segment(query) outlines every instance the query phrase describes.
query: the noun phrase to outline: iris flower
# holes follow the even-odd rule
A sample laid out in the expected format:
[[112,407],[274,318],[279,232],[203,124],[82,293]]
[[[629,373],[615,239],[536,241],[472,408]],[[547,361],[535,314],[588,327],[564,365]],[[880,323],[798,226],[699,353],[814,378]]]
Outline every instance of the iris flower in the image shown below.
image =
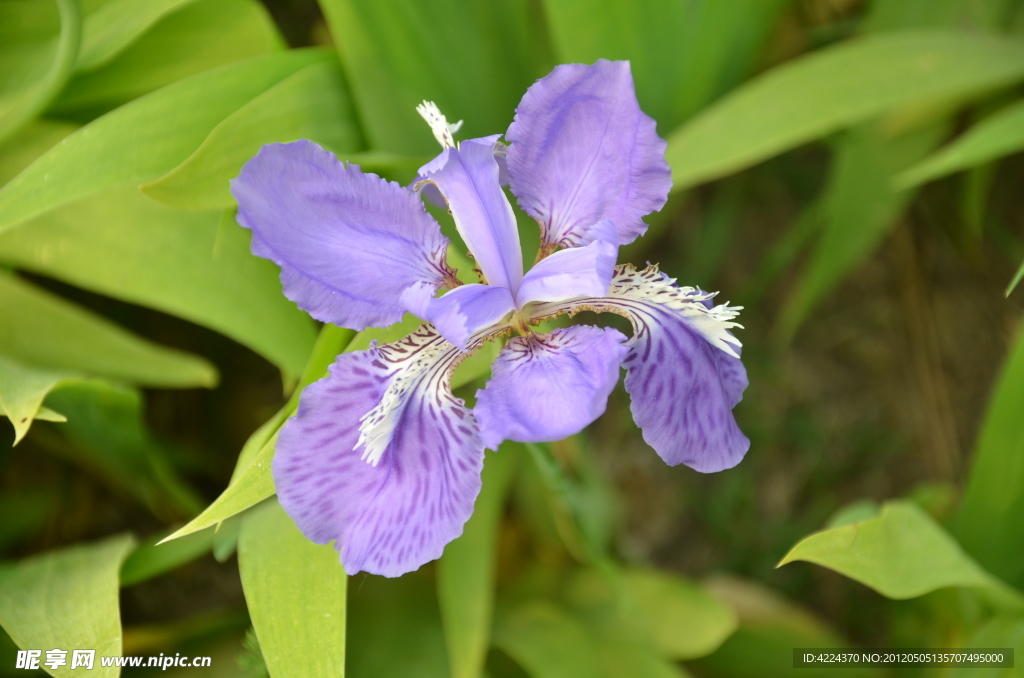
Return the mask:
[[[672,183],[656,124],[637,104],[629,62],[601,60],[592,65],[562,64],[528,89],[506,134],[454,142],[454,130],[437,108],[426,101],[419,109],[443,149],[407,188],[345,163],[310,141],[265,145],[232,183],[240,224],[252,231],[252,252],[279,264],[285,295],[320,321],[358,330],[394,324],[408,311],[427,322],[401,341],[339,355],[326,377],[304,389],[296,416],[281,429],[272,468],[280,503],[310,540],[324,544],[334,541],[346,571],[398,576],[440,556],[446,544],[461,534],[480,489],[484,449],[497,450],[502,441],[548,442],[574,435],[601,415],[623,367],[633,415],[647,443],[670,465],[684,464],[706,473],[737,465],[750,446],[731,414],[748,382],[733,329],[738,308],[712,304],[712,294],[678,285],[655,267],[616,266],[617,249],[645,233],[642,217],[663,207]],[[451,376],[459,363],[489,340],[507,339],[472,410],[450,391]],[[446,260],[448,240],[423,205],[422,196],[445,202],[478,268],[479,284],[461,284]],[[630,338],[615,329],[576,325],[539,333],[541,321],[585,310],[623,315],[633,324]],[[515,215],[502,187],[507,183],[522,209],[540,224],[541,244],[536,263],[525,274]]]

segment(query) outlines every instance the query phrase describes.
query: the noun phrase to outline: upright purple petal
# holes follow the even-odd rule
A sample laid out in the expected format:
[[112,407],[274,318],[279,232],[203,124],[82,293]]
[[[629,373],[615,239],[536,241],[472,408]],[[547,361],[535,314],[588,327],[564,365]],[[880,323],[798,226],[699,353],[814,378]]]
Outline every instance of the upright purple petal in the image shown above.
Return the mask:
[[285,295],[318,320],[358,330],[397,322],[405,311],[398,299],[403,289],[419,282],[437,289],[447,272],[445,257],[448,242],[415,193],[351,165],[345,166],[331,154],[308,140],[291,143],[266,145],[243,167],[239,177],[231,181],[231,190],[238,203],[238,223],[252,230],[252,252],[279,265]]
[[578,432],[598,418],[605,410],[608,397],[618,381],[620,365],[629,350],[623,343],[627,338],[615,329],[584,326],[572,326],[547,333],[513,338],[501,351],[492,368],[493,377],[477,395],[478,401],[474,411],[480,424],[480,437],[488,448],[495,449],[506,439],[522,442],[546,442],[560,440]]
[[641,111],[636,98],[629,62],[600,60],[593,65],[573,64],[561,65],[529,88],[505,137],[511,143],[507,155],[511,189],[523,209],[541,224],[543,242],[569,248],[588,243],[588,229],[604,219],[616,224],[620,246],[630,243],[647,230],[640,218],[664,206],[671,184],[670,168],[664,159],[666,144],[657,134],[655,121]]
[[500,184],[501,167],[496,157],[499,134],[494,136],[463,141],[458,148],[447,147],[439,156],[419,170],[420,175],[437,186],[448,205],[460,234],[472,253],[488,284],[508,288],[514,292],[523,276],[523,265],[518,232],[512,208]]
[[631,397],[631,410],[645,440],[670,465],[685,464],[701,472],[713,472],[736,466],[748,450],[749,441],[738,428],[731,410],[741,397],[746,384],[746,375],[737,353],[739,343],[729,330],[737,325],[732,321],[737,309],[724,306],[709,308],[704,303],[710,296],[695,289],[677,287],[653,266],[640,272],[628,265],[617,267],[608,297],[580,299],[560,304],[539,304],[537,314],[587,309],[599,312],[613,312],[629,317],[634,329],[630,352],[622,362],[627,371],[625,386]]
[[480,488],[483,451],[474,415],[449,390],[451,372],[464,354],[425,326],[402,341],[363,351],[342,354],[331,368],[329,376],[308,387],[302,395],[298,415],[286,423],[279,436],[272,468],[279,500],[307,538],[322,545],[333,540],[348,575],[363,571],[394,577],[413,570],[441,555],[445,545],[461,534]]
[[618,251],[614,226],[608,221],[600,223],[595,230],[603,235],[586,246],[558,251],[535,264],[526,274],[516,293],[516,304],[521,310],[527,303],[542,301],[548,302],[561,301],[583,296],[598,297],[607,295],[614,270]]
[[516,309],[511,293],[507,288],[478,284],[463,285],[448,292],[439,298],[434,298],[434,292],[429,286],[420,284],[409,288],[402,294],[402,302],[409,311],[418,317],[431,322],[442,336],[462,350],[466,350],[470,337],[479,331],[495,324]]

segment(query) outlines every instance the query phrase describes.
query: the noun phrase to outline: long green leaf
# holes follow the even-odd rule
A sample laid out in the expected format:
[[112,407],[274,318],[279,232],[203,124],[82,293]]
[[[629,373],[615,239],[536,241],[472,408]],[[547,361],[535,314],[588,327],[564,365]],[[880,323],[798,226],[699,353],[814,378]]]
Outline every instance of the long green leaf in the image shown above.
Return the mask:
[[106,320],[23,281],[10,274],[0,273],[0,331],[0,354],[24,364],[59,371],[66,371],[111,378],[151,386],[172,387],[213,386],[217,379],[214,367],[201,358],[159,346],[135,336]]
[[271,678],[343,677],[345,672],[346,608],[347,578],[333,546],[315,544],[304,537],[276,500],[270,500],[243,517],[238,547],[239,567],[247,605]]
[[[14,427],[15,433],[15,445],[23,438],[28,431],[34,419],[41,418],[42,403],[48,393],[60,383],[75,376],[69,373],[52,371],[28,366],[9,359],[0,354],[0,414],[8,417]],[[62,414],[59,420],[65,420]]]
[[1018,332],[1016,340],[1004,363],[1001,375],[994,389],[977,441],[972,469],[959,514],[954,522],[954,532],[966,550],[988,569],[1012,584],[1024,587],[1024,522],[1019,518],[1024,512],[1024,419],[1021,415],[1024,410],[1024,332]]
[[971,168],[1024,149],[1024,99],[981,121],[951,143],[895,177],[894,183],[897,188],[903,189],[919,185],[956,172]]
[[22,129],[17,136],[0,146],[0,187],[35,161],[38,157],[77,129],[77,124],[42,119],[34,121]]
[[119,536],[94,544],[76,546],[23,560],[0,571],[0,624],[22,649],[68,649],[67,665],[47,672],[59,678],[72,678],[82,673],[83,669],[71,669],[71,649],[95,649],[95,664],[89,675],[114,678],[119,674],[119,667],[101,667],[99,657],[120,655],[122,634],[118,598],[118,574],[123,561],[131,549],[133,542],[130,536]]
[[727,175],[803,143],[901,106],[971,96],[1024,78],[1024,42],[1000,37],[941,31],[903,31],[860,38],[798,58],[755,78],[694,118],[670,136],[667,157],[673,172],[675,190]]
[[872,588],[889,598],[900,599],[914,598],[938,589],[957,586],[974,588],[989,596],[994,604],[1009,609],[1024,610],[1024,596],[984,570],[961,549],[960,545],[927,514],[911,502],[895,501],[884,505],[878,517],[820,532],[807,537],[794,546],[780,562],[779,567],[799,559],[825,566]]
[[[132,36],[131,45],[106,44],[96,69],[76,74],[49,110],[55,113],[80,119],[88,119],[150,92],[198,73],[280,50],[284,43],[266,10],[258,0],[200,0],[175,8],[139,36]],[[130,17],[129,22],[146,19],[146,13],[159,11],[170,0],[136,1],[148,8]],[[143,26],[135,25],[121,27],[131,32]],[[121,51],[111,54],[111,47]]]
[[[7,86],[0,88],[0,143],[9,138],[48,106],[65,85],[72,71],[79,48],[82,30],[82,17],[78,0],[57,0],[61,24],[60,34],[50,50],[48,45],[41,50],[36,50],[41,58],[33,71],[41,66],[47,70],[36,77],[34,72],[30,72],[27,77],[16,67],[13,73],[3,73],[9,78],[0,78],[0,83]],[[1,73],[9,69],[0,69]]]
[[128,182],[140,183],[160,176],[180,163],[199,146],[213,128],[234,111],[286,77],[306,66],[330,56],[323,50],[294,50],[229,65],[177,82],[99,118],[76,132],[40,158],[0,190],[0,230],[74,200],[110,187]]
[[435,101],[452,122],[464,119],[463,139],[503,132],[511,122],[515,106],[530,83],[545,72],[536,62],[528,4],[525,0],[441,0],[427,4],[413,0],[382,2],[364,2],[357,0],[321,0],[321,5],[337,46],[370,147],[399,153],[432,155],[437,153],[437,146],[414,107],[425,99]]
[[[290,375],[299,375],[316,338],[312,321],[282,295],[277,266],[249,254],[249,232],[234,223],[233,213],[183,211],[162,206],[146,198],[131,186],[123,186],[77,201],[0,234],[0,261],[116,298],[164,311],[220,332],[258,352]],[[62,337],[53,336],[54,351],[69,349]]]
[[91,13],[87,15],[84,22],[82,42],[75,65],[76,71],[87,71],[95,69],[112,59],[155,23],[165,15],[197,0],[110,0]]
[[544,5],[559,63],[592,63],[599,58],[630,60],[641,108],[657,120],[662,133],[675,129],[681,122],[746,76],[763,42],[786,0],[700,0],[688,2],[673,0],[545,0]]
[[581,624],[565,611],[550,603],[539,601],[531,601],[499,614],[495,630],[494,644],[514,659],[534,678],[596,678],[602,675],[598,645]]
[[309,139],[337,152],[350,153],[362,149],[361,137],[345,87],[339,63],[332,60],[309,66],[288,77],[230,115],[214,129],[203,143],[187,160],[159,179],[141,187],[148,196],[169,205],[187,209],[206,209],[231,206],[235,203],[229,191],[229,180],[237,176],[243,164],[255,155],[263,144]]
[[437,584],[439,601],[452,678],[477,678],[481,675],[490,641],[495,582],[497,536],[501,524],[506,496],[518,461],[519,447],[506,446],[505,450],[489,454],[485,461],[482,490],[476,501],[473,513],[460,537],[447,545],[438,564]]
[[120,571],[120,586],[125,587],[134,585],[161,575],[196,559],[210,552],[213,543],[214,531],[208,530],[165,544],[160,544],[160,537],[149,539],[135,549],[122,564]]

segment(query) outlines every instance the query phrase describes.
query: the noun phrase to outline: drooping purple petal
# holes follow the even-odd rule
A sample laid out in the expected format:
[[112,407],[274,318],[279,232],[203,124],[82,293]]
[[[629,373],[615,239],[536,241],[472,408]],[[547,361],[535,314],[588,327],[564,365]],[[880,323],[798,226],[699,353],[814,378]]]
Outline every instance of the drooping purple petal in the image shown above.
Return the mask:
[[398,299],[403,289],[420,282],[437,289],[447,271],[445,260],[448,241],[414,192],[338,161],[334,155],[307,140],[284,144],[267,144],[243,167],[239,177],[231,181],[231,190],[238,203],[238,223],[252,231],[252,252],[279,265],[285,295],[318,320],[358,330],[397,322],[405,311]]
[[501,351],[492,368],[493,378],[477,394],[478,400],[474,411],[480,424],[480,437],[488,448],[495,449],[506,439],[522,442],[547,442],[559,440],[579,432],[604,412],[608,397],[618,380],[620,364],[629,350],[623,343],[627,338],[615,329],[584,326],[572,326],[547,333],[513,338]]
[[420,175],[437,186],[446,201],[453,216],[458,230],[490,285],[506,287],[514,292],[522,278],[523,270],[522,256],[514,212],[500,184],[501,169],[495,154],[499,134],[494,136],[463,141],[458,148],[448,147],[436,158],[419,170]]
[[426,326],[401,341],[363,351],[342,354],[331,368],[329,376],[308,387],[302,395],[297,416],[286,423],[279,436],[272,468],[279,500],[307,538],[322,545],[333,540],[348,575],[363,571],[394,577],[413,570],[441,555],[445,545],[461,533],[480,488],[483,449],[473,414],[449,391],[450,375],[463,354]]
[[473,334],[500,321],[503,317],[516,309],[511,293],[507,288],[478,284],[463,285],[448,292],[439,298],[433,298],[434,291],[427,285],[420,284],[409,288],[402,294],[402,302],[409,311],[418,317],[431,322],[442,336],[462,350],[467,350],[467,342]]
[[582,308],[625,315],[633,325],[632,347],[622,364],[627,370],[625,386],[631,397],[631,410],[645,440],[670,465],[685,464],[701,472],[713,472],[736,466],[748,450],[749,441],[738,428],[731,409],[741,398],[747,375],[736,353],[739,343],[728,330],[738,325],[732,322],[736,309],[724,306],[709,309],[704,303],[708,295],[692,288],[678,288],[653,266],[639,272],[629,265],[617,267],[608,297],[583,299],[560,304],[540,304],[537,313],[551,313]]
[[618,252],[614,227],[609,221],[603,221],[593,231],[601,235],[585,246],[558,251],[535,264],[526,274],[516,293],[516,304],[521,310],[527,303],[542,301],[548,302],[561,301],[583,296],[607,296]]
[[664,158],[666,143],[657,135],[655,121],[641,111],[637,102],[629,62],[601,60],[592,65],[574,64],[561,65],[530,87],[517,109],[516,116],[505,137],[511,143],[507,156],[511,189],[523,209],[541,223],[542,241],[568,248],[588,243],[587,230],[604,219],[616,224],[620,245],[628,244],[647,230],[640,218],[663,207],[672,183],[669,167]]

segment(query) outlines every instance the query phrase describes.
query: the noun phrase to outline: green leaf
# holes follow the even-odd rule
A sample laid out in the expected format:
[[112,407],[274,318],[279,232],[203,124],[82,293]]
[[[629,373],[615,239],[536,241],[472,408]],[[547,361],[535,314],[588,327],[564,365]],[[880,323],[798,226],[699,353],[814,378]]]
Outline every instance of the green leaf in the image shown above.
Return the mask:
[[1010,283],[1008,285],[1004,292],[1004,296],[1008,297],[1024,277],[1024,262],[1022,262]]
[[871,124],[857,127],[844,134],[838,143],[831,178],[818,213],[823,221],[823,228],[799,282],[786,304],[779,320],[779,333],[787,341],[815,306],[850,270],[871,253],[913,198],[914,191],[897,191],[892,187],[891,176],[925,156],[939,141],[945,130],[945,124],[931,124],[915,131],[892,138],[884,133],[878,125]]
[[664,656],[676,659],[689,659],[709,654],[718,648],[737,628],[737,616],[731,608],[703,589],[677,576],[650,570],[624,570],[621,575],[621,584],[625,598],[625,617],[641,629],[643,634]]
[[580,623],[566,612],[551,603],[537,600],[525,603],[510,610],[499,610],[494,636],[494,644],[514,659],[534,678],[596,678],[602,675],[601,664],[599,660],[599,646]]
[[[992,618],[976,631],[964,648],[1013,648],[1015,653],[1014,661],[1019,661],[1019,657],[1024,656],[1024,617],[999,615]],[[974,667],[960,667],[952,670],[948,675],[949,678],[1011,678],[1020,674],[1019,669],[1001,669]]]
[[684,120],[712,100],[737,84],[750,70],[770,29],[786,4],[786,0],[701,0],[686,2],[659,0],[640,2],[625,0],[545,0],[544,5],[559,63],[592,63],[599,58],[630,60],[641,108],[656,120],[663,134],[674,129]]
[[520,451],[517,447],[507,446],[504,450],[487,454],[482,477],[483,485],[472,514],[461,536],[447,545],[438,564],[437,577],[438,595],[452,678],[477,678],[481,675],[490,641],[495,583],[497,539],[509,486],[514,475]]
[[[133,541],[130,536],[118,536],[93,544],[76,546],[25,559],[0,571],[0,624],[22,649],[95,649],[97,657],[91,675],[113,678],[119,674],[119,668],[100,666],[99,657],[120,655],[122,635],[118,599],[118,574],[122,563],[132,547]],[[48,672],[60,678],[74,678],[81,670],[72,670],[70,651],[65,666]]]
[[131,334],[103,318],[40,289],[8,273],[0,273],[0,325],[0,354],[23,364],[56,371],[65,371],[116,379],[149,386],[168,387],[214,386],[218,377],[213,366],[203,359],[157,345]]
[[[200,0],[179,7],[164,16],[119,53],[106,55],[115,57],[94,70],[77,73],[49,110],[54,113],[79,119],[89,119],[143,95],[191,76],[225,65],[263,55],[282,49],[285,45],[266,10],[257,0]],[[128,18],[130,22],[145,19],[150,9],[157,12],[171,0],[135,0],[135,4],[149,6]],[[142,26],[123,26],[132,31]]]
[[724,176],[811,140],[902,106],[973,96],[1024,78],[1024,42],[1000,37],[933,30],[894,32],[855,39],[787,62],[746,83],[671,134],[666,157],[672,167],[675,190]]
[[315,544],[304,537],[276,500],[271,500],[250,512],[243,518],[238,548],[239,568],[248,608],[267,667],[274,678],[308,678],[314,676],[343,677],[345,670],[346,617],[346,594],[347,578],[333,546]]
[[[173,314],[217,331],[253,349],[291,375],[299,374],[316,337],[311,319],[282,295],[276,265],[249,254],[249,232],[234,223],[233,213],[174,210],[151,201],[130,186],[123,186],[72,203],[0,234],[0,261],[116,298]],[[55,335],[53,350],[74,351]]]
[[95,11],[87,15],[84,22],[82,42],[75,65],[76,71],[89,71],[101,66],[113,58],[165,15],[196,0],[110,0],[102,5]]
[[0,186],[6,183],[32,163],[45,152],[77,129],[79,125],[63,122],[43,119],[34,121],[22,129],[18,135],[0,146]]
[[273,417],[250,436],[243,448],[228,486],[221,495],[198,516],[163,541],[169,541],[205,528],[225,520],[274,494],[274,485],[271,473],[271,463],[274,454],[277,433],[283,423],[296,411],[302,389],[325,375],[329,366],[343,350],[353,350],[357,335],[354,331],[326,324],[321,331],[298,386],[286,405]]
[[157,517],[169,522],[194,515],[202,509],[202,499],[175,472],[170,462],[168,453],[150,434],[143,421],[142,400],[139,391],[94,380],[69,384],[52,392],[47,402],[66,415],[69,421],[59,427],[42,428],[37,436],[38,445],[75,462],[98,475],[114,488],[146,505]]
[[1024,99],[1005,108],[976,124],[960,137],[938,151],[896,176],[893,181],[897,188],[903,189],[919,185],[947,175],[977,166],[1024,149]]
[[792,548],[780,562],[779,566],[798,560],[819,564],[860,582],[893,599],[916,598],[937,589],[955,586],[977,588],[989,596],[994,605],[1011,609],[1024,609],[1024,596],[994,577],[983,569],[961,549],[960,545],[927,514],[911,502],[894,501],[883,505],[879,517],[817,533],[805,538]]
[[184,162],[162,177],[140,187],[148,196],[169,205],[187,209],[206,209],[232,206],[234,202],[227,183],[239,174],[242,165],[254,156],[263,144],[308,139],[336,152],[350,153],[362,148],[360,134],[345,87],[339,63],[332,60],[311,65],[286,78],[230,115],[214,129],[200,147]]
[[[15,446],[23,438],[28,431],[34,419],[43,418],[41,411],[42,402],[48,393],[60,383],[74,376],[68,373],[51,371],[27,366],[8,359],[0,353],[0,413],[8,417],[15,429]],[[56,421],[66,421],[63,415]]]
[[9,52],[0,54],[0,144],[10,137],[45,109],[64,87],[70,75],[79,50],[82,28],[81,11],[78,0],[57,0],[61,22],[60,34],[55,41],[15,50],[14,59]]
[[1018,331],[1016,340],[1004,363],[1001,375],[993,391],[976,444],[973,464],[960,511],[953,523],[953,531],[966,550],[986,568],[1017,587],[1024,585],[1024,525],[1020,518],[1024,509],[1024,419],[1021,415],[1024,410],[1024,332]]
[[434,156],[438,147],[414,107],[425,99],[434,101],[452,122],[464,119],[463,139],[503,132],[511,122],[515,107],[528,86],[547,69],[535,62],[535,21],[530,21],[528,1],[522,0],[442,0],[425,4],[416,0],[396,0],[389,2],[361,2],[357,0],[321,0],[320,4],[338,48],[370,148],[401,153]]
[[351,578],[348,605],[347,674],[349,678],[374,678],[414,676],[418,678],[450,678],[434,582],[420,571],[392,579],[363,574]]
[[179,164],[199,146],[213,128],[234,111],[296,71],[329,56],[327,51],[311,49],[273,54],[222,67],[182,80],[122,107],[86,125],[45,154],[0,190],[0,231],[71,201],[116,185],[131,182],[136,184],[157,178]]
[[190,562],[210,552],[214,535],[212,530],[206,530],[166,544],[160,544],[161,537],[150,538],[136,548],[123,563],[120,570],[120,585],[125,588],[154,578]]

